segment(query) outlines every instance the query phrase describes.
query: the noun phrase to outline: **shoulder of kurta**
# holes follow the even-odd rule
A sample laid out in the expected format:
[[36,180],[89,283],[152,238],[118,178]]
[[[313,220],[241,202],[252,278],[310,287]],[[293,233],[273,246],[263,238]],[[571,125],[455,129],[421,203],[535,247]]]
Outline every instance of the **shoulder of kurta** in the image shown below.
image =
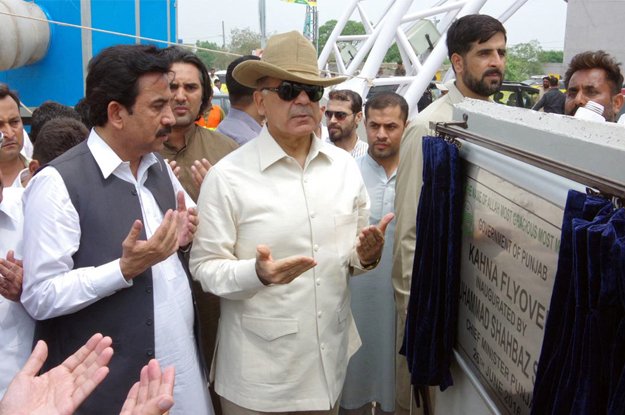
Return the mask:
[[227,136],[219,132],[205,128],[198,128],[196,135],[200,135],[202,139],[208,140],[209,143],[231,148],[232,149],[240,147],[234,140]]

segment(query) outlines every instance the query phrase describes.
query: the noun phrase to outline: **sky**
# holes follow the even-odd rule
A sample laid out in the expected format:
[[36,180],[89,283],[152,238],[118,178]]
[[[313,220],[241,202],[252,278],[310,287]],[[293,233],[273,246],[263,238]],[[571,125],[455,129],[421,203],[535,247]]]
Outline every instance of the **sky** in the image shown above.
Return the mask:
[[[178,37],[185,43],[194,43],[198,40],[209,41],[222,45],[222,21],[225,28],[226,42],[231,29],[236,28],[249,28],[260,33],[258,13],[258,0],[228,0],[224,1],[206,0],[178,0]],[[537,40],[544,50],[563,50],[567,3],[563,0],[529,0],[504,24],[508,33],[508,46]],[[288,3],[280,0],[266,0],[266,29],[268,35],[293,30],[303,31],[306,6]],[[340,18],[353,0],[318,0],[318,20],[320,26],[328,20]],[[362,5],[370,20],[377,22],[384,11],[387,0],[362,0]],[[487,0],[480,13],[499,17],[506,7],[514,3],[514,0]],[[422,10],[437,2],[434,0],[414,0],[410,12]],[[355,13],[350,19],[360,21],[359,14]]]

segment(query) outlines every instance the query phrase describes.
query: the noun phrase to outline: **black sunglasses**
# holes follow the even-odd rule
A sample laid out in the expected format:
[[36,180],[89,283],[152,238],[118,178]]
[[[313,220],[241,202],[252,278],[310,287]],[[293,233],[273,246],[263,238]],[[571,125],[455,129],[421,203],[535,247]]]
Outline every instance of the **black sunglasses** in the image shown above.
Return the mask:
[[328,120],[331,120],[333,116],[334,117],[339,121],[344,121],[347,116],[352,115],[354,114],[352,113],[347,113],[340,111],[335,111],[325,110],[325,115]]
[[261,88],[262,91],[266,90],[277,93],[280,98],[285,101],[293,101],[303,90],[312,102],[318,102],[323,97],[324,89],[322,86],[310,85],[302,84],[289,81],[283,81],[279,86],[274,88],[268,87]]

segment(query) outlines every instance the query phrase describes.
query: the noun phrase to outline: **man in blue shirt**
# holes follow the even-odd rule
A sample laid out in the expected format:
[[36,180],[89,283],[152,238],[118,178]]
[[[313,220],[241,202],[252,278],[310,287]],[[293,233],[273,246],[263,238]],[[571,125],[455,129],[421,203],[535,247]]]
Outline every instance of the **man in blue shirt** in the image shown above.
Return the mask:
[[246,55],[235,60],[228,66],[226,74],[226,83],[229,93],[231,107],[227,116],[217,127],[217,132],[221,133],[231,138],[241,145],[254,138],[260,133],[265,118],[259,114],[252,97],[255,90],[242,85],[233,78],[232,73],[237,66],[241,63],[250,60],[259,60],[258,56],[250,55]]
[[[398,346],[396,342],[396,308],[391,276],[392,264],[393,238],[395,225],[392,221],[387,228],[386,241],[378,267],[359,277],[350,279],[349,286],[352,294],[351,306],[356,325],[362,341],[362,346],[350,360],[342,393],[341,408],[346,409],[350,415],[361,414],[371,414],[373,400],[376,402],[375,413],[381,415],[395,412],[395,370]],[[366,102],[365,109],[365,122],[368,144],[368,152],[356,160],[362,174],[370,199],[370,224],[376,224],[388,213],[394,212],[395,186],[395,176],[399,160],[399,149],[402,136],[407,124],[408,105],[404,98],[393,92],[383,92],[375,95]],[[401,363],[405,364],[403,357]]]

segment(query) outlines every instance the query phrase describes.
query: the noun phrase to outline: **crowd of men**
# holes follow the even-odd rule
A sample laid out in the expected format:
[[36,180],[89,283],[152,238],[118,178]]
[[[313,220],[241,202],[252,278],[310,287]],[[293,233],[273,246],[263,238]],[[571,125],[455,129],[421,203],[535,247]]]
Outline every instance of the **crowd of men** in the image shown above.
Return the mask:
[[[403,337],[414,256],[417,210],[423,171],[422,137],[431,133],[430,121],[451,121],[453,106],[466,98],[487,100],[502,87],[506,60],[506,30],[498,20],[485,15],[469,15],[456,20],[448,30],[446,43],[455,78],[444,86],[449,90],[410,121],[408,103],[395,92],[378,93],[365,102],[352,90],[331,89],[326,106],[321,105],[324,89],[343,82],[345,77],[320,77],[315,50],[308,40],[295,31],[271,36],[261,58],[247,55],[232,62],[225,77],[233,108],[215,132],[195,124],[210,105],[212,76],[197,55],[180,47],[123,45],[106,48],[89,62],[85,96],[77,110],[49,101],[34,113],[30,139],[24,133],[18,96],[5,85],[0,85],[0,335],[0,414],[47,409],[80,414],[197,414],[256,415],[261,413],[356,414],[410,413],[414,405],[406,360],[397,353]],[[575,55],[565,75],[566,95],[546,94],[540,106],[558,105],[568,116],[591,100],[603,105],[605,120],[614,122],[623,104],[623,76],[617,63],[604,51]],[[31,155],[22,154],[26,139],[35,144]],[[356,133],[363,121],[367,141]],[[48,400],[34,401],[29,394],[46,395]],[[426,411],[436,403],[425,399]],[[327,136],[320,125],[325,115]]]

